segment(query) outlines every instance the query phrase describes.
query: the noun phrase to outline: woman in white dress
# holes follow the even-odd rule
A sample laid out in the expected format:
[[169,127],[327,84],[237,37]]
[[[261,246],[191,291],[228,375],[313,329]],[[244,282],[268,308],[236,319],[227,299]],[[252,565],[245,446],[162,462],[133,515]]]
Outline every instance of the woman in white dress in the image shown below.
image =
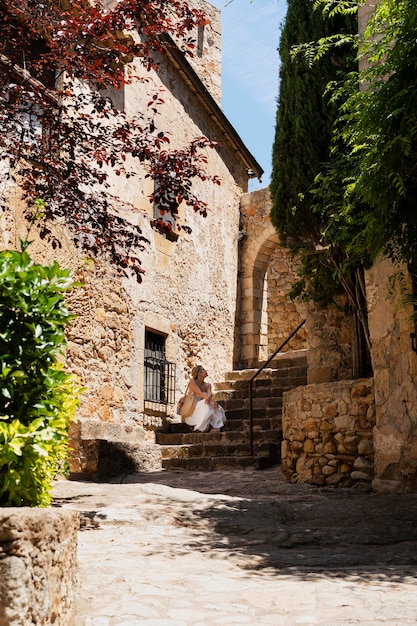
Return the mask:
[[188,417],[184,418],[185,423],[191,426],[194,426],[194,430],[204,432],[210,430],[215,430],[220,431],[226,421],[225,410],[212,398],[212,388],[210,383],[205,382],[208,372],[200,365],[193,368],[191,377],[188,388],[188,394],[194,394],[197,398],[197,403],[193,413]]

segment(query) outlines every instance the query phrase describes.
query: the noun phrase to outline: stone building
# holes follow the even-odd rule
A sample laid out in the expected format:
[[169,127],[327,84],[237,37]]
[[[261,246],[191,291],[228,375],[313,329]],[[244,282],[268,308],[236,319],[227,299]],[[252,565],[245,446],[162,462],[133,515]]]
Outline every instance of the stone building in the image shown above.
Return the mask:
[[[335,307],[323,310],[290,301],[287,293],[296,271],[296,263],[281,246],[268,217],[271,205],[268,188],[248,194],[248,177],[261,176],[262,170],[221,111],[221,47],[220,12],[203,0],[194,3],[207,11],[208,23],[196,31],[197,53],[188,60],[173,45],[159,58],[160,68],[146,84],[128,85],[117,95],[117,104],[129,114],[145,106],[150,94],[162,90],[165,102],[160,115],[160,128],[170,128],[172,147],[180,147],[201,134],[219,141],[220,148],[208,152],[207,172],[221,178],[221,186],[198,182],[194,191],[210,206],[206,219],[181,206],[180,217],[192,230],[168,237],[153,228],[156,208],[148,200],[154,184],[141,173],[122,187],[117,176],[111,180],[114,189],[137,209],[128,218],[139,226],[150,243],[142,257],[145,274],[141,285],[132,278],[118,278],[110,265],[80,256],[63,224],[55,227],[63,248],[56,251],[39,239],[32,244],[31,255],[42,264],[56,259],[61,265],[72,267],[82,285],[70,297],[71,309],[78,315],[69,331],[68,365],[86,387],[77,423],[73,426],[72,470],[77,473],[95,473],[100,457],[101,440],[135,441],[143,447],[143,469],[154,467],[155,433],[174,410],[175,400],[183,393],[190,368],[200,362],[207,368],[211,382],[221,381],[228,370],[255,367],[270,355],[304,317],[308,322],[287,349],[307,351],[308,385],[285,393],[283,420],[284,431],[283,466],[289,480],[334,485],[353,483],[383,491],[417,490],[417,396],[416,391],[417,357],[409,338],[415,327],[403,302],[399,282],[390,280],[391,292],[387,298],[388,281],[396,274],[389,261],[381,259],[365,274],[372,352],[373,378],[353,381],[351,367],[351,320]],[[15,246],[28,229],[17,197],[9,196],[13,212],[2,221],[3,247]],[[366,5],[360,15],[361,28],[366,17]]]
[[[76,472],[90,472],[98,456],[90,450],[100,439],[129,437],[141,441],[149,454],[155,428],[161,426],[163,418],[174,411],[175,402],[184,391],[190,368],[199,362],[205,365],[212,381],[219,380],[234,364],[238,253],[240,233],[240,198],[247,190],[249,177],[262,175],[262,170],[221,110],[221,38],[220,11],[204,0],[197,0],[194,5],[205,10],[208,22],[193,33],[198,45],[193,58],[185,57],[171,39],[163,53],[158,53],[159,70],[148,73],[146,82],[134,82],[111,94],[117,106],[129,115],[144,111],[152,94],[160,93],[166,103],[160,107],[157,126],[170,132],[171,148],[181,148],[197,137],[206,136],[220,144],[217,149],[207,150],[207,175],[220,178],[220,185],[199,181],[193,183],[194,193],[209,205],[207,217],[196,216],[191,208],[179,206],[179,218],[190,228],[190,232],[173,230],[173,235],[165,236],[152,226],[158,210],[148,199],[154,184],[142,171],[128,181],[112,175],[110,179],[111,190],[135,207],[128,219],[139,226],[144,237],[150,242],[141,259],[145,273],[141,285],[133,278],[117,277],[111,266],[96,259],[84,259],[76,249],[64,225],[54,225],[55,233],[63,246],[53,251],[44,241],[36,240],[31,244],[31,255],[35,261],[46,263],[56,259],[61,265],[73,268],[82,285],[70,296],[71,308],[77,316],[68,333],[67,363],[71,371],[78,375],[85,388],[78,423],[73,429],[74,450],[71,468]],[[13,210],[4,229],[4,247],[18,245],[19,237],[25,237],[27,228],[17,190],[10,190],[9,200]]]
[[[171,147],[181,148],[194,138],[204,135],[219,142],[219,149],[207,151],[207,174],[220,177],[221,186],[195,181],[195,192],[209,207],[207,218],[196,216],[191,209],[179,207],[181,221],[191,228],[190,233],[175,230],[167,237],[152,226],[158,210],[148,199],[155,183],[142,171],[128,181],[110,173],[111,191],[135,207],[127,217],[131,223],[138,225],[149,244],[141,259],[145,273],[141,285],[133,277],[119,278],[111,266],[95,258],[84,259],[80,254],[63,224],[51,226],[62,247],[53,249],[43,240],[34,238],[30,251],[35,261],[46,263],[56,260],[63,266],[72,268],[81,284],[69,297],[71,310],[77,315],[68,332],[67,364],[86,388],[76,423],[72,428],[72,470],[76,473],[94,474],[101,455],[100,442],[117,440],[139,443],[143,450],[143,468],[154,467],[154,432],[164,426],[165,418],[173,413],[176,401],[183,392],[192,365],[203,362],[213,383],[223,380],[225,373],[233,369],[255,367],[272,353],[304,317],[309,317],[307,326],[291,343],[291,350],[309,350],[309,382],[348,377],[345,370],[349,354],[349,335],[342,346],[336,339],[344,322],[335,311],[326,312],[327,353],[320,351],[323,328],[322,313],[290,301],[287,294],[296,270],[296,264],[279,244],[278,237],[269,220],[271,203],[268,188],[248,194],[248,178],[262,175],[261,169],[221,110],[221,41],[220,12],[204,0],[195,0],[194,5],[205,10],[208,22],[194,31],[197,48],[193,57],[185,57],[171,40],[164,53],[157,56],[158,72],[151,71],[147,81],[129,84],[109,94],[118,108],[130,116],[146,109],[146,104],[154,93],[161,93],[165,102],[159,113],[159,127],[170,130]],[[27,238],[28,225],[20,202],[18,189],[10,189],[9,196],[11,211],[2,221],[4,247],[17,246],[20,238]]]

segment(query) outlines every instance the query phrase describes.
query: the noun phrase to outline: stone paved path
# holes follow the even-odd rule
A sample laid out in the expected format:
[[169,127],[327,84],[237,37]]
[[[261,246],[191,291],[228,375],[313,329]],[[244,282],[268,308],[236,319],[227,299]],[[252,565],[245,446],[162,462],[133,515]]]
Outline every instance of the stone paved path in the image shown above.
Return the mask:
[[260,471],[196,473],[162,472],[132,475],[111,483],[60,481],[55,486],[55,505],[76,508],[81,512],[81,527],[79,535],[79,572],[80,584],[76,626],[231,626],[238,624],[253,626],[306,626],[388,625],[392,626],[417,625],[417,496],[370,495],[353,490],[334,490],[282,483],[278,469]]

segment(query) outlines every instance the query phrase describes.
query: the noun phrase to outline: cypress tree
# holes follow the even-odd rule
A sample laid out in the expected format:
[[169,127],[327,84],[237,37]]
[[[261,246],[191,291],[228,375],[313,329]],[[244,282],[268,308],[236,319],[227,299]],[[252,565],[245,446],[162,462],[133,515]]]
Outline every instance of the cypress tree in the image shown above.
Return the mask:
[[272,157],[272,178],[270,187],[272,200],[271,220],[280,235],[282,243],[290,246],[319,240],[317,218],[310,210],[312,200],[310,193],[315,177],[329,157],[332,126],[338,114],[338,107],[330,103],[326,91],[328,84],[340,78],[340,72],[350,71],[354,65],[347,58],[346,50],[338,48],[328,52],[310,66],[300,57],[291,58],[291,52],[294,46],[315,41],[336,33],[354,33],[357,29],[356,17],[339,15],[332,18],[324,17],[320,9],[313,10],[314,0],[288,0],[288,7],[279,47],[281,61],[280,78],[280,89]]
[[[292,55],[294,47],[322,40],[341,40],[343,35],[357,34],[357,16],[337,11],[331,18],[319,9],[314,10],[315,0],[288,0],[288,8],[279,48],[281,60],[280,90],[272,158],[273,167],[271,186],[272,209],[271,220],[278,232],[282,243],[300,254],[301,264],[298,283],[293,286],[292,295],[327,303],[331,302],[336,293],[345,291],[353,316],[352,369],[354,377],[367,376],[370,368],[368,332],[362,261],[349,255],[349,244],[338,231],[341,196],[336,178],[343,189],[343,176],[350,176],[345,167],[343,142],[337,144],[337,150],[331,155],[331,148],[335,149],[335,123],[340,115],[341,101],[332,102],[329,90],[330,83],[344,84],[349,73],[357,70],[356,56],[349,45],[327,46],[318,60],[309,65],[304,58]],[[321,173],[321,190],[315,185],[316,177]],[[311,254],[318,246],[322,249],[319,254]]]

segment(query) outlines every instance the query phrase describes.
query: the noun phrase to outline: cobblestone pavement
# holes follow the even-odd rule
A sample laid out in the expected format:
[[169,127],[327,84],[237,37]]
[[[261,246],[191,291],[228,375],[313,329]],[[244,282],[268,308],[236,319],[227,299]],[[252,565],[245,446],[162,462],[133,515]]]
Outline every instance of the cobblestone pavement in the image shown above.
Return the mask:
[[417,495],[401,496],[366,494],[353,489],[340,490],[288,484],[281,481],[279,469],[260,471],[179,473],[168,471],[131,475],[109,483],[59,481],[54,488],[55,505],[75,508],[81,512],[81,527],[79,535],[79,591],[76,626],[209,626],[213,625],[286,626],[304,625],[341,626],[354,624],[399,626],[417,624]]

